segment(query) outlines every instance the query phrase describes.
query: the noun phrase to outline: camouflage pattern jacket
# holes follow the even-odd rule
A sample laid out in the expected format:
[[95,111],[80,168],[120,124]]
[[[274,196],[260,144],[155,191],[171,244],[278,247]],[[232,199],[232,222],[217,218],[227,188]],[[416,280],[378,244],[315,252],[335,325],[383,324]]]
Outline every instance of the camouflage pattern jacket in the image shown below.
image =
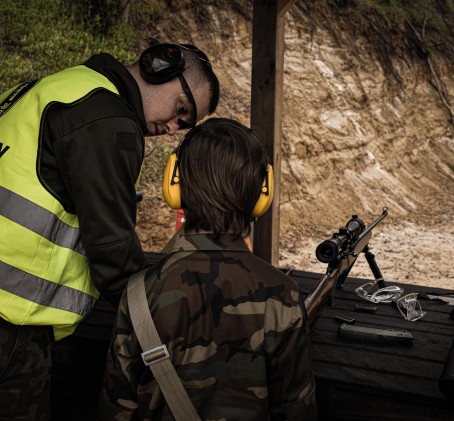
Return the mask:
[[[202,420],[258,420],[315,420],[317,416],[314,381],[302,297],[296,282],[282,272],[251,253],[242,239],[232,240],[230,236],[197,235],[180,235],[175,242],[172,252],[159,263],[147,271],[145,282],[148,301],[155,325],[162,341],[167,347],[176,370]],[[100,399],[99,420],[173,420],[170,411],[149,368],[144,365],[141,356],[141,349],[131,323],[125,290],[120,304],[106,364],[104,384]]]

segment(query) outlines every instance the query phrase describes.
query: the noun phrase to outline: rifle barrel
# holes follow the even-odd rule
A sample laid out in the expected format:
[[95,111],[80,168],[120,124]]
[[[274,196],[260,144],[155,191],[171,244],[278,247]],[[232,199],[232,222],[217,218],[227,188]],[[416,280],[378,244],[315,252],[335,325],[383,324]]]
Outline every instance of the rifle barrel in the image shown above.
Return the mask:
[[388,210],[385,206],[383,209],[382,215],[379,217],[364,230],[358,237],[357,242],[361,241],[361,239],[368,235],[388,214]]

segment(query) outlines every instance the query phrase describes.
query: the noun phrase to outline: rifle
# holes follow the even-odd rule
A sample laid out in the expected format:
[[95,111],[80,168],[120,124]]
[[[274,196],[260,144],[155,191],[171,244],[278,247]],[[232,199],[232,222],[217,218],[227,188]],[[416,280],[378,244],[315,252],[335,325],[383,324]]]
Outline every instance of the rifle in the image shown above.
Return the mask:
[[336,288],[341,288],[360,253],[364,253],[370,267],[379,287],[381,288],[386,287],[382,275],[376,263],[375,258],[368,245],[372,235],[372,230],[388,215],[388,211],[385,206],[381,215],[372,223],[366,228],[365,224],[357,215],[353,215],[347,223],[345,227],[339,229],[339,233],[334,233],[331,239],[324,241],[317,246],[316,251],[316,258],[323,263],[329,263],[325,274],[317,285],[307,296],[304,301],[311,330],[313,329],[325,305],[332,305],[334,300],[334,292]]

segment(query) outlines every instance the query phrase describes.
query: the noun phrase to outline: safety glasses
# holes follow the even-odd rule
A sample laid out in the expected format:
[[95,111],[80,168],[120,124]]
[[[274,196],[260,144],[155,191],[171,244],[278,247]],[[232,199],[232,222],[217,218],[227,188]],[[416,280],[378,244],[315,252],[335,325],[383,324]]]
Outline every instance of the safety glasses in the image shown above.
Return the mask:
[[[197,110],[196,103],[188,84],[182,73],[178,75],[183,90],[192,106],[193,106],[191,114],[191,123],[188,123],[182,120],[179,120],[180,129],[184,129],[191,128],[195,127],[197,120]],[[207,67],[211,68],[211,64],[207,56],[199,49],[195,48],[191,45],[187,45],[175,44],[181,49],[189,51],[195,52],[189,64],[184,66],[184,70],[190,68],[193,64],[195,60],[199,60],[203,62]]]
[[404,290],[397,286],[389,286],[379,289],[374,292],[372,292],[375,287],[379,281],[387,281],[391,279],[386,279],[380,278],[374,282],[370,282],[360,286],[355,291],[361,298],[365,299],[374,303],[389,303],[399,298],[402,294]]
[[386,279],[380,278],[373,282],[366,283],[355,289],[356,294],[360,297],[374,303],[393,303],[398,309],[404,318],[409,321],[416,321],[428,313],[422,310],[421,306],[418,300],[418,293],[410,293],[402,297],[403,291],[405,290],[396,285],[392,285],[373,291],[378,281],[388,281],[392,278]]
[[197,118],[197,110],[196,103],[193,96],[188,84],[186,80],[183,75],[184,74],[179,74],[178,76],[183,90],[188,99],[192,106],[191,113],[191,121],[190,123],[184,122],[186,121],[180,119],[178,120],[179,126],[180,129],[184,129],[191,128],[195,127]]
[[405,319],[411,321],[415,321],[421,318],[428,313],[423,311],[419,302],[417,299],[418,297],[418,293],[410,293],[395,300],[395,305],[396,303],[398,309]]

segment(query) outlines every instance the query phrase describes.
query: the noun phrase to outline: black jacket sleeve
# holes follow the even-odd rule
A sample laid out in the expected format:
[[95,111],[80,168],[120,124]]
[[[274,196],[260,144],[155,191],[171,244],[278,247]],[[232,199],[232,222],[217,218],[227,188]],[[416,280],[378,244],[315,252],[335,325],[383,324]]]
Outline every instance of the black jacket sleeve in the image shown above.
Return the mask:
[[52,109],[47,118],[52,120],[53,133],[59,135],[54,138],[52,147],[59,173],[63,181],[64,187],[61,200],[68,209],[78,215],[81,235],[90,265],[92,280],[97,288],[104,297],[117,307],[121,294],[130,276],[145,267],[145,259],[140,242],[135,232],[137,206],[135,184],[139,176],[144,152],[144,139],[140,125],[122,103],[122,99],[109,93],[99,93],[75,106],[69,107],[60,105]]

